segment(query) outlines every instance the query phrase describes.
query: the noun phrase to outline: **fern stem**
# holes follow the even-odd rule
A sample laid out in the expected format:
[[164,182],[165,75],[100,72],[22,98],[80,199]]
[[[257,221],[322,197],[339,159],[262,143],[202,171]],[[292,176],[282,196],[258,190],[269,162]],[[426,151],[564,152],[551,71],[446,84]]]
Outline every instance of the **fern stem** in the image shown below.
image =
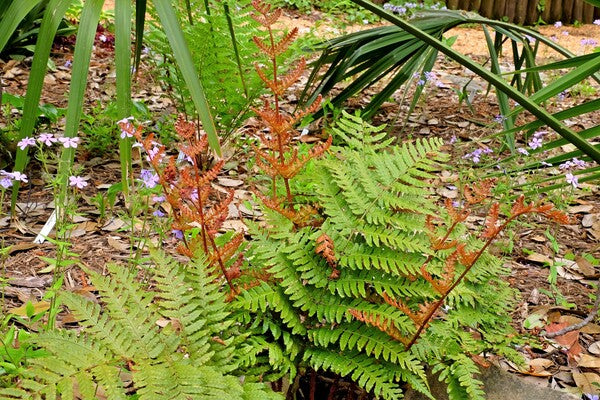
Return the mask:
[[[515,214],[507,219],[497,230],[494,235],[489,238],[478,252],[471,263],[465,267],[465,269],[455,281],[435,304],[435,305],[426,316],[409,343],[406,347],[407,352],[415,344],[433,316],[442,305],[452,290],[454,290],[472,268],[485,251],[498,235],[501,232],[517,217],[522,214]],[[452,230],[458,223],[454,222],[451,228]],[[449,232],[445,237],[446,240],[449,236]]]
[[217,246],[212,235],[208,234],[208,237],[214,252],[215,256],[220,268],[223,275],[227,282],[227,283],[230,288],[232,292],[234,292],[234,288],[233,284],[227,274],[227,272]]
[[224,13],[226,18],[232,44],[241,81],[244,93],[247,99],[249,98],[247,86],[245,81],[243,69],[238,47],[237,42],[235,31],[234,29],[229,6],[227,1],[223,1],[223,7]]

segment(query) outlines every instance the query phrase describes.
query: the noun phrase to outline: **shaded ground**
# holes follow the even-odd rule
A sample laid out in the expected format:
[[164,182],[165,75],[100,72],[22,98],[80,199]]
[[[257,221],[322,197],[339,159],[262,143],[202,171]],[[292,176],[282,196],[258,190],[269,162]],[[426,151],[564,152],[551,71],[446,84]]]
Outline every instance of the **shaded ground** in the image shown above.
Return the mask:
[[[525,329],[522,323],[536,311],[551,321],[560,321],[562,317],[584,318],[588,310],[593,287],[600,274],[600,267],[581,261],[580,257],[587,254],[600,258],[600,199],[598,187],[589,185],[586,189],[559,196],[575,218],[573,224],[563,227],[547,226],[535,220],[513,232],[512,238],[507,236],[495,251],[501,253],[511,246],[515,248],[506,262],[511,268],[510,283],[521,292],[521,298],[514,314],[515,325],[519,332],[537,334],[535,329]],[[21,305],[29,300],[39,300],[51,282],[51,272],[42,257],[52,257],[56,254],[52,244],[35,245],[31,243],[52,211],[52,192],[47,188],[39,170],[34,162],[29,171],[30,183],[20,191],[18,221],[13,221],[0,214],[0,245],[13,246],[5,258],[0,260],[3,278],[8,279],[8,286],[1,287],[4,297],[3,310]],[[454,162],[459,163],[468,146],[491,132],[490,121],[498,112],[494,96],[486,96],[484,87],[473,99],[473,111],[464,105],[459,105],[453,90],[469,74],[454,64],[440,59],[436,70],[445,86],[428,94],[428,101],[420,105],[417,112],[405,121],[404,109],[396,103],[386,103],[376,121],[390,124],[390,132],[401,138],[436,135],[449,139],[456,135],[459,145],[446,147],[454,156]],[[103,270],[107,262],[126,264],[130,256],[131,238],[142,235],[143,224],[137,217],[132,223],[123,213],[123,199],[119,199],[112,210],[102,214],[92,197],[98,193],[105,194],[109,185],[119,181],[120,173],[118,159],[95,158],[88,154],[78,160],[88,174],[90,185],[85,191],[79,206],[80,217],[74,219],[76,226],[71,235],[72,251],[80,255],[81,262],[92,269]],[[585,366],[569,359],[566,350],[548,341],[541,350],[529,350],[530,359],[546,359],[549,363],[537,363],[528,370],[521,371],[553,386],[583,386],[572,377],[573,373],[588,372],[600,383],[600,368]],[[251,198],[246,186],[246,178],[253,173],[245,168],[245,160],[230,160],[228,171],[218,182],[219,186],[236,189],[235,203],[239,211],[232,210],[228,225],[234,229],[244,230],[244,218],[257,217],[256,211],[247,209],[242,203]],[[97,47],[90,70],[91,79],[86,98],[88,108],[96,101],[107,102],[114,96],[114,74],[111,50]],[[56,55],[57,72],[49,74],[42,101],[65,106],[71,70],[63,64],[73,56],[68,52]],[[600,26],[587,26],[579,28],[569,27],[564,28],[544,27],[539,29],[548,36],[555,35],[560,43],[578,55],[582,53],[581,38],[595,38],[600,42]],[[136,89],[138,97],[146,100],[151,111],[164,114],[173,112],[170,101],[150,75],[142,71]],[[448,34],[459,36],[454,48],[475,57],[482,57],[487,53],[482,32],[472,28],[457,28]],[[28,64],[10,62],[2,65],[3,82],[8,93],[21,94],[25,91],[28,73]],[[576,262],[566,262],[558,269],[557,292],[548,283],[549,265],[569,253],[573,255]],[[590,346],[600,339],[600,327],[593,326],[579,335],[585,353],[594,356]],[[443,198],[455,196],[456,178],[442,177],[439,193]],[[78,268],[67,270],[65,285],[69,290],[83,286]],[[286,23],[308,28],[313,24],[289,13]],[[575,123],[579,129],[597,124],[598,119],[589,116]],[[559,252],[554,254],[548,234],[560,244]],[[243,131],[249,136],[257,126],[250,121]],[[469,221],[475,228],[482,225],[481,217],[475,216]],[[163,244],[168,249],[173,247],[175,240],[167,237]],[[563,307],[567,303],[573,303],[576,307],[570,311]],[[359,99],[351,106],[359,108],[365,100]],[[568,102],[582,101],[582,98],[569,98]],[[505,365],[506,369],[517,370],[516,366]],[[551,51],[541,55],[552,57]],[[157,243],[161,238],[153,237]]]

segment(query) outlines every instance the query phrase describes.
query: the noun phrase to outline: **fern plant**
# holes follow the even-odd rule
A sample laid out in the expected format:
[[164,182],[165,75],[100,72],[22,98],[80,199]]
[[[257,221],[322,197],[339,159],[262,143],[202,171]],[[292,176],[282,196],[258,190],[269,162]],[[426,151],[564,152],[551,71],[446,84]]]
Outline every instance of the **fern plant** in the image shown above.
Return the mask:
[[439,206],[430,192],[431,181],[446,158],[440,150],[443,140],[434,138],[392,147],[382,131],[365,123],[359,118],[345,114],[332,133],[347,145],[333,148],[332,155],[315,163],[312,176],[298,176],[314,182],[314,203],[323,221],[319,226],[299,227],[279,213],[267,212],[267,228],[253,227],[254,239],[248,255],[256,277],[262,270],[262,281],[246,282],[247,290],[241,292],[232,303],[239,309],[238,318],[266,339],[244,344],[253,347],[246,362],[251,363],[268,352],[273,367],[282,374],[292,374],[298,384],[302,372],[308,368],[331,371],[355,382],[378,398],[400,399],[406,384],[430,397],[425,371],[427,365],[446,382],[451,399],[484,399],[481,383],[476,379],[478,355],[486,351],[518,359],[509,314],[516,295],[503,279],[508,273],[501,260],[488,253],[487,248],[504,226],[525,212],[539,213],[564,223],[565,217],[547,205],[528,205],[519,199],[501,225],[498,205],[492,206],[485,229],[480,236],[470,233],[462,223],[471,208],[485,199],[492,183],[488,181],[465,191],[465,207]]
[[[187,22],[182,28],[189,44],[192,56],[205,90],[207,100],[212,110],[221,141],[225,141],[249,116],[250,106],[262,91],[261,81],[252,73],[252,63],[255,58],[255,50],[252,44],[252,37],[260,34],[256,22],[249,17],[249,0],[238,1],[226,0],[189,0],[189,8],[181,6],[184,2],[179,3],[178,11],[180,20]],[[152,57],[155,62],[166,68],[168,72],[158,77],[165,84],[174,88],[177,95],[175,99],[179,110],[184,113],[192,112],[186,102],[188,97],[187,88],[182,79],[168,50],[166,36],[155,26],[147,37],[151,47],[156,51],[157,57]]]
[[108,267],[110,278],[90,271],[91,281],[100,294],[102,305],[83,296],[70,292],[63,293],[60,298],[77,319],[82,329],[81,333],[68,329],[45,332],[34,336],[34,343],[48,351],[49,357],[32,360],[33,365],[17,388],[0,389],[1,398],[91,399],[106,398],[113,400],[129,398],[134,392],[138,399],[276,399],[281,398],[261,383],[252,383],[252,376],[245,376],[246,384],[235,374],[240,343],[246,338],[238,333],[228,312],[224,296],[206,273],[209,267],[207,261],[197,260],[185,266],[158,252],[153,255],[154,265],[148,271],[149,276],[145,284],[137,280],[137,273],[114,264]]

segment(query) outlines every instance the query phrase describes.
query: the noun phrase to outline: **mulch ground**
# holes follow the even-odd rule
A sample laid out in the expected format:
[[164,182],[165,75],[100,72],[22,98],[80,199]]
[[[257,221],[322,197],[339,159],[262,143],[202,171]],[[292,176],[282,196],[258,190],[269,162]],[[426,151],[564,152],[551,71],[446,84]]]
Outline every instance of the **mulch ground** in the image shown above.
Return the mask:
[[[515,248],[505,260],[511,268],[510,283],[521,292],[521,297],[513,315],[515,327],[521,332],[535,334],[539,331],[523,328],[523,322],[536,312],[551,321],[558,321],[564,316],[583,318],[589,310],[596,281],[600,275],[600,267],[580,260],[586,253],[600,260],[600,199],[598,186],[585,184],[584,190],[568,191],[554,195],[573,216],[573,224],[560,227],[533,220],[514,229],[512,237],[505,236],[495,251],[501,253],[510,247]],[[0,247],[11,246],[6,255],[0,258],[0,268],[4,283],[1,287],[3,298],[2,312],[18,307],[28,301],[39,301],[51,283],[51,271],[45,258],[52,258],[56,253],[54,244],[35,245],[31,242],[53,211],[53,193],[47,186],[37,163],[33,161],[27,171],[31,181],[20,190],[17,220],[0,213]],[[482,90],[474,97],[472,111],[465,104],[459,105],[452,87],[469,74],[454,64],[441,58],[435,70],[444,86],[427,94],[427,101],[420,104],[416,112],[407,119],[402,108],[395,102],[385,103],[375,122],[389,124],[390,133],[401,139],[439,135],[449,141],[453,137],[458,137],[458,145],[446,147],[453,155],[453,163],[464,163],[462,156],[473,142],[493,146],[485,137],[491,133],[490,121],[499,113],[495,98]],[[108,187],[120,180],[120,168],[117,154],[101,158],[85,153],[77,160],[89,178],[90,185],[83,192],[71,237],[71,251],[78,254],[81,263],[94,270],[103,271],[107,263],[114,262],[126,265],[130,255],[131,238],[142,233],[139,218],[132,224],[126,215],[123,198],[118,195],[116,204],[102,214],[93,196],[105,194]],[[93,106],[97,102],[106,103],[114,97],[114,71],[112,49],[97,46],[91,63],[86,108]],[[567,349],[553,351],[553,344],[546,342],[543,353],[534,353],[530,358],[545,357],[553,362],[541,368],[521,371],[557,386],[576,387],[572,376],[558,373],[584,370],[595,374],[598,370],[579,366],[565,356]],[[245,205],[250,196],[245,179],[253,172],[247,170],[243,159],[230,160],[228,172],[216,184],[237,190],[235,202],[240,212],[232,212],[228,225],[235,229],[244,230],[244,218],[257,218],[257,210],[247,210]],[[63,65],[73,57],[70,52],[61,50],[53,57],[58,69],[46,78],[42,101],[64,108],[71,70]],[[153,79],[144,66],[134,87],[138,97],[145,100],[151,111],[165,116],[175,112],[169,97]],[[584,50],[580,43],[581,38],[596,38],[600,43],[600,25],[583,27],[541,28],[543,34],[556,36],[561,44],[578,54]],[[10,61],[1,65],[0,73],[5,92],[23,95],[26,89],[29,63]],[[451,31],[448,36],[457,35],[456,49],[475,58],[484,56],[486,51],[483,33],[478,29],[460,28]],[[69,289],[81,289],[83,277],[78,268],[69,268],[66,273],[65,286]],[[600,327],[580,333],[587,354],[594,355],[588,348],[600,338]],[[446,179],[438,192],[443,197],[456,196],[455,181]],[[548,282],[550,264],[558,260],[564,264],[559,269],[555,289]],[[598,114],[587,116],[573,124],[579,129],[597,124]],[[311,25],[301,16],[288,13],[287,18],[305,27]],[[257,126],[252,120],[241,130],[250,136]],[[365,97],[354,100],[348,107],[360,108],[366,101]],[[558,254],[553,251],[548,234],[554,237],[560,246]],[[163,244],[168,250],[173,248],[176,240],[167,238]],[[475,227],[481,226],[481,216],[474,216],[470,222]],[[561,106],[584,100],[574,96]],[[541,54],[551,60],[555,55],[548,51]],[[233,146],[225,150],[233,154]],[[567,303],[574,304],[569,310]]]

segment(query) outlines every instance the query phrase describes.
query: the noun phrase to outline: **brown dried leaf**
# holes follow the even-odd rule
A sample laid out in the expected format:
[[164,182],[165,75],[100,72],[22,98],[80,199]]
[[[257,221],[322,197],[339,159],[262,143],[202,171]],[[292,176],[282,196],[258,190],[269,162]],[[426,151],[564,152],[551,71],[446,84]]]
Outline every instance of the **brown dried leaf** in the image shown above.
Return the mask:
[[573,378],[576,384],[584,393],[593,394],[600,394],[599,387],[595,384],[600,384],[600,377],[598,374],[590,372],[580,373],[582,372],[573,371]]

